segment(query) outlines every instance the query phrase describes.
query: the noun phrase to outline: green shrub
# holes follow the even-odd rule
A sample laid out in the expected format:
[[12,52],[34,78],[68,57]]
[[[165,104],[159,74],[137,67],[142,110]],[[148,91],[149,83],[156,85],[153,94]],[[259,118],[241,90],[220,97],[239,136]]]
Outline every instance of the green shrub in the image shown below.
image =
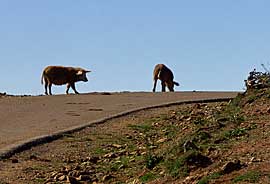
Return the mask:
[[214,172],[216,173],[212,173],[211,175],[204,177],[200,180],[199,181],[197,184],[208,184],[209,182],[210,181],[214,179],[217,179],[222,175],[218,172]]
[[145,158],[145,162],[146,166],[148,169],[152,169],[164,159],[161,157],[150,154],[148,154]]
[[147,173],[144,175],[140,177],[140,181],[144,183],[149,182],[157,178],[158,177],[154,174],[150,172],[148,173]]

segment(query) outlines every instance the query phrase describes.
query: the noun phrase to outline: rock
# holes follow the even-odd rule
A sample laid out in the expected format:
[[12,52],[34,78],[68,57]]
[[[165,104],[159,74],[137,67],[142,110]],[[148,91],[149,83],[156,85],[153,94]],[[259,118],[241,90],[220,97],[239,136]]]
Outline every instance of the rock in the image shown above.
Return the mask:
[[253,156],[250,160],[249,164],[253,163],[254,162],[262,162],[262,160],[261,159],[257,159],[254,157]]
[[[64,174],[62,173],[58,173],[52,178],[57,181],[60,179],[58,178],[60,178],[64,176]],[[63,179],[64,178],[62,178],[62,179]]]
[[132,151],[134,152],[131,152],[127,155],[137,155],[139,153],[136,151]]
[[66,176],[64,175],[63,175],[59,177],[58,180],[59,181],[65,181],[66,180]]
[[122,145],[116,144],[112,144],[111,146],[115,148],[119,148],[117,149],[124,147]]
[[125,183],[132,184],[141,184],[141,181],[139,179],[135,179],[132,181],[128,181]]
[[30,155],[29,159],[31,160],[35,160],[39,158],[35,155]]
[[225,164],[222,168],[222,173],[224,174],[228,174],[234,171],[239,170],[241,169],[243,165],[241,164],[240,160],[237,160],[233,162],[229,162]]
[[76,178],[69,176],[67,178],[67,182],[70,184],[79,184],[80,183],[79,180],[78,182]]
[[186,163],[191,166],[204,167],[206,167],[210,165],[211,163],[212,165],[212,163],[211,159],[205,156],[198,152],[193,152],[193,151],[187,156],[186,161]]
[[76,164],[75,168],[74,166],[74,170],[81,170],[81,166],[79,164]]
[[55,171],[50,174],[50,178],[53,178],[59,173]]
[[116,158],[118,156],[114,153],[107,153],[109,154],[105,154],[104,157],[105,158]]
[[126,150],[122,150],[116,153],[120,156],[125,155],[127,155],[128,154]]
[[194,105],[193,109],[201,109],[201,107],[202,109],[201,104],[198,103]]
[[100,158],[95,156],[89,156],[91,157],[87,157],[85,161],[86,163],[88,161],[95,164],[96,163],[97,163]]
[[91,177],[88,175],[81,175],[76,179],[79,181],[91,181]]
[[48,179],[43,183],[45,184],[49,184],[54,183],[54,180],[52,179]]
[[95,176],[96,178],[101,179],[101,177],[105,174],[101,173],[96,173]]
[[159,145],[159,143],[163,143],[168,140],[166,139],[168,138],[163,138],[161,140],[160,138],[157,142]]
[[113,176],[109,174],[110,175],[105,175],[102,179],[103,182],[107,181],[113,178]]
[[132,136],[131,135],[127,135],[126,138],[128,139],[132,139]]
[[69,172],[72,171],[72,167],[70,166],[65,166],[63,169],[63,171]]
[[185,142],[183,145],[184,152],[187,152],[189,150],[198,150],[198,148],[192,141],[188,140],[186,141]]
[[12,159],[11,162],[14,163],[19,163],[19,160],[15,158],[16,159]]
[[152,145],[148,147],[150,148],[148,149],[155,149],[159,146]]
[[146,155],[148,153],[146,152],[142,152],[141,155]]
[[80,175],[80,171],[70,171],[68,174],[68,176],[77,177],[81,176]]
[[133,162],[137,161],[135,160],[137,159],[133,158],[129,160],[130,163]]
[[209,147],[207,150],[207,154],[209,155],[213,152],[216,151],[216,148],[212,147]]

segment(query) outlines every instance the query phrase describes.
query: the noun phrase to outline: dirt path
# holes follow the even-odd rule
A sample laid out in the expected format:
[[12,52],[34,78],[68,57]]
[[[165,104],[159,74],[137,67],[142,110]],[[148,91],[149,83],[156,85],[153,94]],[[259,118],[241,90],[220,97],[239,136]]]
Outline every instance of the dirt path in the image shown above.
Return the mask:
[[34,138],[41,137],[49,134],[53,134],[62,130],[70,129],[72,127],[77,127],[82,125],[102,118],[111,116],[122,112],[144,107],[180,101],[201,100],[207,99],[228,98],[235,97],[237,93],[231,92],[188,92],[166,93],[146,93],[142,92],[132,93],[95,93],[80,95],[60,95],[52,96],[20,97],[4,97],[0,98],[0,155],[5,152],[21,144]]

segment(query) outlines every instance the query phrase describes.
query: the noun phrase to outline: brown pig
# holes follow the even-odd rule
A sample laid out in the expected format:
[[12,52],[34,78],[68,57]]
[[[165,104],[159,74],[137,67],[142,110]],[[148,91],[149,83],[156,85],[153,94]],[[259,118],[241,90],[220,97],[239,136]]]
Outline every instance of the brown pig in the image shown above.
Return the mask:
[[68,94],[69,88],[71,87],[77,95],[78,94],[79,94],[75,87],[75,82],[82,81],[87,82],[88,80],[86,74],[86,73],[90,72],[90,71],[80,68],[71,67],[57,66],[49,66],[44,69],[42,75],[41,82],[43,85],[43,79],[45,83],[45,94],[48,95],[47,89],[49,86],[49,94],[52,95],[51,90],[52,84],[57,85],[62,85],[67,84],[66,94]]
[[173,92],[174,90],[174,85],[179,86],[179,83],[178,83],[174,81],[174,76],[172,72],[168,67],[163,64],[157,64],[154,69],[153,75],[154,83],[153,92],[157,91],[156,90],[156,84],[158,79],[161,80],[162,90],[162,92],[165,92],[167,90],[165,89],[166,87],[170,90],[169,91]]

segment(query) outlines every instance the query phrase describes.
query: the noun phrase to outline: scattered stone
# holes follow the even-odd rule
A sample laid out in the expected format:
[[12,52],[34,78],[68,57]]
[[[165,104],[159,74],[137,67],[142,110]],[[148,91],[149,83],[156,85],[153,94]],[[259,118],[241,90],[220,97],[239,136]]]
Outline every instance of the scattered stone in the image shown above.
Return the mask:
[[107,154],[106,154],[102,157],[107,158],[116,158],[118,156],[114,153],[109,153]]
[[249,164],[256,162],[262,162],[262,160],[261,159],[257,159],[254,157],[253,156],[250,160]]
[[159,143],[163,143],[168,140],[166,139],[168,138],[163,138],[161,140],[160,138],[157,142],[159,145]]
[[[74,166],[74,170],[81,170],[81,166],[79,164],[76,164],[75,168]],[[70,167],[70,169],[71,169],[71,168]]]
[[126,151],[128,150],[121,150],[118,152],[117,153],[118,156],[128,155],[129,153]]
[[63,175],[64,177],[63,173],[57,173],[54,177],[53,179],[57,181],[58,179],[59,181],[59,177],[60,179]]
[[35,160],[39,158],[35,155],[30,155],[29,159],[31,160]]
[[194,109],[201,109],[201,107],[202,109],[201,104],[198,103],[194,105]]
[[112,144],[111,146],[115,148],[119,148],[117,149],[124,147],[122,145],[116,144]]
[[74,177],[79,177],[81,173],[80,171],[70,171],[68,175]]
[[139,179],[135,179],[132,181],[128,181],[125,183],[132,184],[141,184],[141,181]]
[[105,175],[102,179],[103,182],[107,181],[113,178],[113,176],[109,174],[110,175]]
[[87,175],[81,175],[76,179],[79,181],[91,181],[91,177]]
[[222,168],[222,173],[224,174],[228,174],[234,171],[239,170],[241,169],[243,165],[241,164],[240,160],[236,160],[233,162],[229,162],[225,164]]
[[65,181],[66,180],[66,176],[64,175],[63,175],[59,177],[58,180],[59,181]]
[[15,158],[16,159],[12,159],[11,162],[14,163],[19,163],[19,160]]
[[43,183],[46,184],[50,184],[55,183],[53,179],[48,179]]
[[187,152],[189,150],[198,150],[198,148],[192,141],[188,140],[186,141],[185,142],[183,145],[184,152]]
[[136,151],[132,151],[134,152],[130,152],[129,155],[137,155],[139,153]]
[[164,170],[160,172],[159,175],[165,175],[166,172]]
[[197,178],[197,176],[195,175],[191,176],[187,176],[183,181],[183,183],[192,184],[194,184],[198,182],[194,182]]
[[187,118],[186,120],[190,122],[193,118],[191,117]]
[[211,163],[212,165],[212,163],[211,159],[205,156],[198,152],[191,152],[191,154],[187,156],[187,160],[186,163],[191,166],[202,167],[206,167],[210,165]]
[[207,149],[207,153],[208,155],[217,150],[215,149],[217,148],[211,147],[210,147]]
[[50,176],[52,178],[53,178],[59,173],[55,171],[51,173]]
[[126,138],[128,139],[132,139],[132,136],[131,135],[127,135]]
[[72,167],[70,166],[66,166],[62,169],[67,172],[68,172],[72,171]]
[[125,165],[121,164],[118,168],[118,170],[125,168]]
[[158,147],[154,145],[152,145],[148,147],[150,148],[148,149],[156,149]]
[[69,158],[66,158],[62,160],[68,164],[73,163],[75,163],[75,161]]
[[85,161],[86,163],[88,161],[95,164],[96,163],[97,163],[100,158],[95,156],[89,156],[91,157],[87,157]]
[[79,180],[78,182],[76,178],[69,176],[67,178],[67,182],[70,184],[79,184],[80,183]]

